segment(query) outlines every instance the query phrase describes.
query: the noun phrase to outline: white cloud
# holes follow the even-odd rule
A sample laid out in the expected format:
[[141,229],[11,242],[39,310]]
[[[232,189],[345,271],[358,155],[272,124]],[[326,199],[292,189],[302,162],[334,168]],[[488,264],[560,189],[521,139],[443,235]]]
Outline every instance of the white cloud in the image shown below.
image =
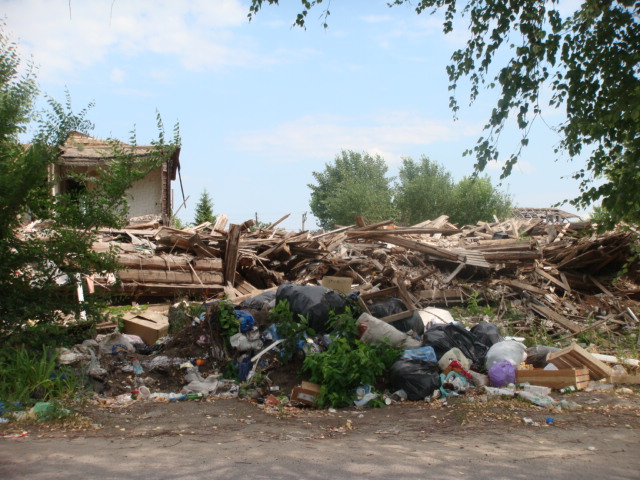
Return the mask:
[[121,83],[124,81],[126,74],[123,70],[117,67],[113,68],[110,74],[110,80],[115,83]]
[[283,123],[267,130],[236,132],[229,140],[235,150],[257,153],[278,162],[293,162],[305,159],[330,159],[343,149],[380,153],[388,163],[397,163],[406,152],[413,147],[452,141],[467,137],[477,136],[480,130],[478,125],[426,118],[411,112],[384,112],[369,118],[353,118],[325,115],[304,117]]
[[212,69],[230,65],[248,65],[257,61],[255,54],[250,52],[247,40],[234,35],[234,29],[246,23],[246,6],[239,0],[186,0],[178,2],[166,0],[138,0],[132,2],[105,0],[86,0],[73,2],[44,0],[6,0],[0,8],[0,14],[6,17],[7,29],[15,40],[19,40],[23,51],[33,56],[36,64],[40,65],[40,77],[56,78],[99,63],[109,55],[134,56],[146,53],[154,53],[174,56],[186,68],[192,70]]
[[362,20],[366,23],[384,23],[388,22],[392,20],[392,17],[389,15],[370,15],[362,17]]

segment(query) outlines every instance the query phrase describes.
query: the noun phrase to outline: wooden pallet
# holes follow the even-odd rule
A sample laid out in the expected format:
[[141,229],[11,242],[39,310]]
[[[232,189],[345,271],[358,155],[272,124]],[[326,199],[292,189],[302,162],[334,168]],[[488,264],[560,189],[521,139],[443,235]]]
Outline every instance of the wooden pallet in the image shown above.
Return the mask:
[[587,387],[590,379],[589,369],[583,368],[577,369],[571,368],[566,369],[552,370],[536,369],[516,370],[516,383],[528,383],[532,385],[536,385],[543,386],[555,389],[560,389],[569,386],[574,386],[578,391]]
[[597,380],[613,376],[613,369],[606,364],[597,359],[588,352],[576,344],[574,344],[557,352],[551,353],[547,356],[547,362],[551,363],[560,369],[573,368],[588,368],[592,380]]

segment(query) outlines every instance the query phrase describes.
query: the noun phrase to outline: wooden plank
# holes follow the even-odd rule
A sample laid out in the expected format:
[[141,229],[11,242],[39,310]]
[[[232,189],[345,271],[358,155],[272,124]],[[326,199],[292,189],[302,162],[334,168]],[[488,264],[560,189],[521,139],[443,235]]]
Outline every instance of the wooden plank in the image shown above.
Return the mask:
[[[140,295],[164,297],[174,297],[179,294],[182,295],[205,296],[209,297],[213,295],[218,295],[223,293],[223,285],[217,285],[184,284],[169,284],[147,283],[143,284],[137,283],[125,282],[120,285],[119,292],[131,295]],[[109,290],[101,290],[104,292]]]
[[[452,235],[463,232],[459,229],[437,228],[396,228],[383,231],[385,234],[394,235],[411,235],[434,234]],[[364,237],[381,233],[377,230],[370,230],[368,226],[366,230],[359,229],[351,232],[347,232],[348,236]]]
[[233,287],[237,266],[239,242],[241,230],[241,225],[231,224],[230,226],[226,244],[224,260],[224,284],[230,283]]
[[421,242],[400,237],[395,237],[382,232],[377,235],[372,237],[378,240],[393,244],[402,247],[444,259],[459,262],[464,261],[464,258],[457,254],[444,249],[426,244]]
[[265,230],[270,230],[272,229],[290,216],[292,214],[288,213],[290,214],[287,214],[282,217],[265,228]]
[[[188,271],[192,262],[190,257],[173,255],[163,255],[147,256],[131,254],[119,254],[117,257],[118,264],[124,267],[144,269],[167,270],[183,270]],[[222,259],[200,259],[193,261],[195,270],[210,271],[222,271]]]
[[578,333],[582,330],[581,326],[574,322],[561,315],[545,305],[538,303],[531,303],[530,308],[546,318],[556,323],[566,329],[574,333]]
[[221,274],[216,272],[203,272],[195,276],[193,272],[156,270],[135,270],[125,269],[117,272],[116,276],[124,282],[155,283],[166,284],[201,284],[214,284],[219,285],[223,283],[223,278]]
[[452,273],[443,280],[443,284],[445,285],[451,282],[463,269],[466,265],[465,263],[460,263]]
[[613,369],[576,344],[574,344],[557,352],[551,353],[547,356],[547,361],[553,364],[560,369],[563,368],[579,368],[581,365],[588,369],[593,380],[599,380],[603,378],[607,378],[613,376]]
[[504,278],[500,278],[502,279],[496,280],[491,283],[498,284],[507,285],[522,290],[527,291],[541,295],[546,295],[547,291],[531,285],[527,283],[521,282],[517,280],[512,280]]
[[615,296],[607,289],[596,279],[591,275],[588,276],[591,282],[597,287],[606,295],[611,297]]
[[516,370],[516,383],[528,383],[535,385],[543,386],[555,389],[560,389],[569,386],[574,386],[577,390],[581,390],[587,387],[590,379],[589,369],[571,369],[548,370],[540,369],[530,369]]
[[216,221],[214,225],[213,224],[213,229],[214,231],[223,232],[225,228],[228,221],[228,216],[224,214],[220,214],[216,216]]
[[556,278],[546,272],[542,269],[538,267],[536,267],[534,271],[539,276],[549,281],[555,285],[568,292],[571,290],[569,286],[564,284]]
[[614,376],[610,377],[610,383],[618,384],[631,385],[640,385],[640,375],[623,375],[619,376]]

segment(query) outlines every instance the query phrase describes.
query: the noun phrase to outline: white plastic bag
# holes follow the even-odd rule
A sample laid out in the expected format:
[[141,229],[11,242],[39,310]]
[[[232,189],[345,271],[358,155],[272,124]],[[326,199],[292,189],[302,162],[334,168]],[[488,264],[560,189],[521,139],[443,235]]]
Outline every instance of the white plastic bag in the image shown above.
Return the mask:
[[505,340],[491,346],[486,355],[486,367],[487,371],[495,364],[500,362],[507,361],[517,368],[526,358],[526,347],[521,343],[511,340]]
[[358,327],[366,329],[360,339],[363,343],[376,343],[388,340],[394,346],[402,346],[405,350],[419,348],[421,343],[393,326],[364,312],[357,320]]

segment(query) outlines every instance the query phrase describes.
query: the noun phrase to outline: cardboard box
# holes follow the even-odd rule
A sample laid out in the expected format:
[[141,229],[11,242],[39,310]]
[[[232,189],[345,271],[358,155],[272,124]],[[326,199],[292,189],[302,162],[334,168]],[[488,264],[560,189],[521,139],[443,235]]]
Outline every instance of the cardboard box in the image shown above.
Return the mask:
[[158,312],[148,311],[150,312],[130,313],[125,314],[123,318],[124,326],[124,333],[138,336],[148,345],[152,345],[160,338],[168,334],[169,324],[167,316]]
[[320,385],[310,382],[302,381],[301,385],[293,388],[291,395],[291,401],[295,401],[309,406],[314,406],[320,393]]
[[541,369],[523,370],[516,370],[516,383],[528,383],[532,385],[544,386],[555,389],[560,389],[569,386],[574,386],[577,390],[581,390],[587,387],[590,379],[589,370],[585,368],[577,369],[570,369],[548,370]]
[[349,277],[326,276],[321,279],[321,285],[325,287],[336,291],[340,293],[347,294],[351,293],[352,289],[351,287],[352,283],[352,279]]

